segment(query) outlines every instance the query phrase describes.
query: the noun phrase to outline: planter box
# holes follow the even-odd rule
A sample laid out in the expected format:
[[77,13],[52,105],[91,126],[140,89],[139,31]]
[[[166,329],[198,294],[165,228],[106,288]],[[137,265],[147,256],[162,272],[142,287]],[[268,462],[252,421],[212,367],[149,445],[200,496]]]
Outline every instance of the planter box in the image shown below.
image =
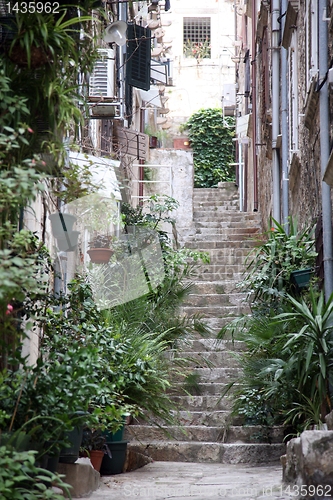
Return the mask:
[[309,286],[309,284],[312,274],[312,269],[310,268],[307,268],[303,269],[291,272],[290,277],[291,281],[296,287],[296,288],[300,290],[305,288]]
[[190,138],[184,137],[180,138],[175,138],[173,141],[173,148],[176,149],[188,150],[191,149],[189,139]]

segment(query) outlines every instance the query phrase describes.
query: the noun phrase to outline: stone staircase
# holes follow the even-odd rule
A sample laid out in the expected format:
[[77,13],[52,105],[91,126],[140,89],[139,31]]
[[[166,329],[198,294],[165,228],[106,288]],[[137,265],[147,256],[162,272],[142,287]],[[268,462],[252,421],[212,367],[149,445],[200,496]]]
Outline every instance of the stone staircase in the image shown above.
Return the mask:
[[184,380],[177,380],[179,390],[171,396],[177,402],[179,410],[177,416],[180,426],[156,426],[141,422],[127,426],[125,435],[131,449],[147,454],[155,460],[228,463],[264,463],[277,461],[286,451],[282,443],[283,433],[281,429],[275,427],[270,434],[270,444],[253,439],[263,431],[260,427],[236,425],[242,423],[231,420],[230,412],[232,401],[232,390],[226,397],[220,397],[223,390],[241,369],[237,363],[234,353],[244,348],[241,342],[226,340],[216,343],[216,333],[229,321],[247,311],[243,300],[245,296],[237,291],[236,285],[241,279],[244,268],[244,260],[255,243],[249,239],[260,231],[260,219],[258,214],[241,213],[238,209],[238,192],[233,183],[224,183],[220,189],[194,189],[194,222],[196,234],[185,243],[187,247],[207,251],[210,256],[210,263],[201,266],[195,282],[195,287],[183,309],[185,313],[190,315],[200,312],[212,332],[212,338],[195,338],[184,343],[182,356],[191,358],[193,378],[196,382],[190,396],[184,392]]

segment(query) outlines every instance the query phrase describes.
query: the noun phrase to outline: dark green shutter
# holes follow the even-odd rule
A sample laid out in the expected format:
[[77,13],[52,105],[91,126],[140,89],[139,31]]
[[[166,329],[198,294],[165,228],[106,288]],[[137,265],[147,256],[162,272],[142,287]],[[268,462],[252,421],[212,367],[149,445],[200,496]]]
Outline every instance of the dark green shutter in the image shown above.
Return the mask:
[[127,38],[128,40],[127,44],[126,63],[126,82],[130,85],[140,89],[146,90],[150,90],[150,71],[151,49],[151,30],[135,24],[128,24]]

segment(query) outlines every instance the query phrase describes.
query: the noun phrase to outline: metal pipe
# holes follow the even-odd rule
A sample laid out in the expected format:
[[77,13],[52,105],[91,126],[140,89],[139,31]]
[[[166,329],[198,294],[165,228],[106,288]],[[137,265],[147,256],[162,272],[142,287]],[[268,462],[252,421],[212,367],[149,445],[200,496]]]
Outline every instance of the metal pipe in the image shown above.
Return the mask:
[[[281,44],[280,48],[281,68],[281,125],[282,145],[281,149],[282,171],[282,213],[284,228],[287,234],[289,234],[289,172],[288,161],[289,139],[288,116],[288,78],[287,61],[288,51]],[[288,0],[282,0],[282,15],[286,12],[288,5]],[[283,16],[281,28],[283,33],[286,16]]]
[[[117,47],[119,56],[119,64],[118,75],[119,83],[120,117],[122,119],[124,119],[125,113],[125,68],[126,48],[126,44],[123,46]],[[127,3],[118,3],[118,20],[121,20],[127,22]],[[128,125],[124,123],[125,126]]]
[[279,133],[280,113],[279,105],[280,77],[280,50],[279,46],[280,26],[278,21],[280,14],[280,0],[273,0],[272,3],[272,147],[273,151],[272,156],[272,171],[273,193],[273,216],[276,221],[280,223],[281,219],[280,185],[280,170],[279,157],[277,149],[277,138]]
[[[318,21],[319,25],[319,85],[321,86],[319,99],[320,111],[320,136],[321,158],[321,171],[323,176],[325,171],[329,157],[330,150],[329,137],[330,124],[329,119],[329,106],[328,83],[325,79],[328,68],[328,28],[325,13],[327,4],[326,0],[319,0],[319,17]],[[322,208],[323,230],[323,243],[324,281],[325,299],[327,301],[333,291],[333,275],[332,222],[331,191],[330,186],[323,181],[322,184]]]
[[239,210],[242,211],[244,210],[243,200],[244,198],[243,191],[244,193],[243,173],[242,154],[242,145],[239,140],[238,143],[238,159],[239,179]]
[[257,103],[256,94],[256,0],[252,0],[252,62],[251,60],[252,68],[252,110],[252,142],[253,164],[253,195],[254,199],[253,206],[253,211],[258,211],[258,183],[257,162],[256,145],[257,139],[256,126],[257,118],[256,107]]

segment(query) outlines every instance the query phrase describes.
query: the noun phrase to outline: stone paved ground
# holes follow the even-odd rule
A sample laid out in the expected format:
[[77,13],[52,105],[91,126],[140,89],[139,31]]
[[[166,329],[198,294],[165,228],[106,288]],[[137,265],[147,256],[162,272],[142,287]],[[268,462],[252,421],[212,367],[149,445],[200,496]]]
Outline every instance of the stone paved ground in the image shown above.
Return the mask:
[[286,486],[282,484],[282,469],[279,464],[275,465],[255,467],[247,465],[240,465],[197,463],[155,462],[135,471],[102,478],[101,487],[89,497],[89,500],[133,500],[137,499],[150,500],[245,500],[288,500],[296,497],[292,491],[288,491]]

